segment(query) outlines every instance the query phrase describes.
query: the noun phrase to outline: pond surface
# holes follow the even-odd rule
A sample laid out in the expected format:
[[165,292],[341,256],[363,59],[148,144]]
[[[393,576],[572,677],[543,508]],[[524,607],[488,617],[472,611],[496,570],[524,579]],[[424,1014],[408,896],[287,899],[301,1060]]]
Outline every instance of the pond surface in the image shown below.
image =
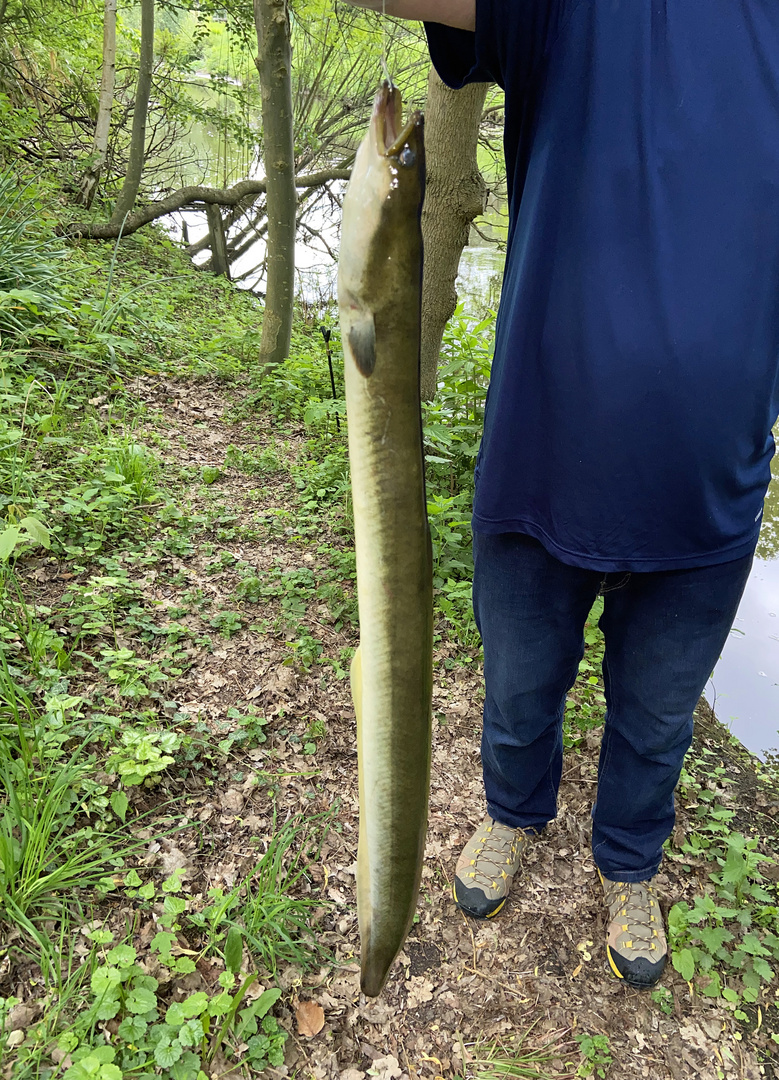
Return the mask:
[[[772,463],[773,480],[766,499],[763,522],[755,560],[733,629],[705,692],[719,719],[751,750],[759,754],[779,746],[779,588],[779,463],[776,458]],[[779,424],[773,431],[779,437]]]

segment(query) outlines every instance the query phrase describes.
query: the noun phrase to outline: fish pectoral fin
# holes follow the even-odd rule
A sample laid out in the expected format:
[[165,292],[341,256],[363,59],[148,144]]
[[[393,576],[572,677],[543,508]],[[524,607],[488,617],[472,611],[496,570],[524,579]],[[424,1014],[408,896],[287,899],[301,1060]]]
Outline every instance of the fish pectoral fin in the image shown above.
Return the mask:
[[375,366],[376,354],[376,335],[373,315],[365,311],[350,327],[348,338],[348,343],[356,365],[361,374],[366,377],[372,374]]

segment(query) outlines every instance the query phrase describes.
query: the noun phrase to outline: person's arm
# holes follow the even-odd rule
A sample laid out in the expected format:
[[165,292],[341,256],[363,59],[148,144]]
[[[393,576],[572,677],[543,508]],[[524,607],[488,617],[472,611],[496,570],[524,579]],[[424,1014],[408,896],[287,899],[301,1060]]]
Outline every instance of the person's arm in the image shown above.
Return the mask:
[[438,23],[471,31],[475,29],[475,0],[346,0],[351,4],[376,11],[383,11],[386,15],[407,19]]

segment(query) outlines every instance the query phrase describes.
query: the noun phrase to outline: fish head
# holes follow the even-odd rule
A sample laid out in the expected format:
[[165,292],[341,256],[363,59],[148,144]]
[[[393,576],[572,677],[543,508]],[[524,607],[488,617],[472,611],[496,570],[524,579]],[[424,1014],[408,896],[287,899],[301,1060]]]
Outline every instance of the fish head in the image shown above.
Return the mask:
[[339,296],[348,299],[349,306],[375,310],[385,301],[394,276],[407,261],[421,265],[421,241],[420,220],[425,181],[424,118],[420,111],[412,111],[404,125],[401,92],[385,81],[375,96],[369,129],[358,151],[344,202],[339,263]]

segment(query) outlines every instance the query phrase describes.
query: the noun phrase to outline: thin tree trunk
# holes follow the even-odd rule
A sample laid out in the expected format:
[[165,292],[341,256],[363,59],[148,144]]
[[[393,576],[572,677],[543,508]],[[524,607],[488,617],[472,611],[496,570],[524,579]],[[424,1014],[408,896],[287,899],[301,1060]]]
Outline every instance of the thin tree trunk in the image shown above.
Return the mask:
[[427,169],[427,183],[422,215],[422,228],[424,247],[424,268],[422,298],[421,388],[423,400],[432,400],[436,392],[438,362],[444,329],[456,306],[457,300],[455,281],[462,251],[467,242],[471,221],[485,210],[486,187],[478,169],[476,152],[479,125],[488,84],[473,84],[456,91],[447,88],[431,67],[425,113],[425,142]]
[[293,119],[291,87],[291,51],[287,0],[254,0],[254,13],[258,42],[257,64],[261,86],[264,160],[267,189],[268,232],[267,247],[267,289],[259,358],[263,365],[277,365],[287,357],[290,345],[294,296],[296,194],[294,168]]
[[91,206],[103,166],[106,160],[115,84],[116,60],[116,17],[118,0],[105,0],[104,11],[102,70],[97,119],[93,145],[93,157],[81,180],[78,200],[88,208]]
[[221,211],[217,204],[206,204],[206,213],[208,224],[211,253],[210,268],[212,272],[218,276],[230,277],[230,270],[224,224]]
[[141,0],[141,36],[138,78],[133,117],[130,152],[127,171],[123,187],[112,214],[111,223],[119,225],[132,210],[138,194],[145,156],[145,143],[148,106],[150,97],[154,54],[154,0]]

